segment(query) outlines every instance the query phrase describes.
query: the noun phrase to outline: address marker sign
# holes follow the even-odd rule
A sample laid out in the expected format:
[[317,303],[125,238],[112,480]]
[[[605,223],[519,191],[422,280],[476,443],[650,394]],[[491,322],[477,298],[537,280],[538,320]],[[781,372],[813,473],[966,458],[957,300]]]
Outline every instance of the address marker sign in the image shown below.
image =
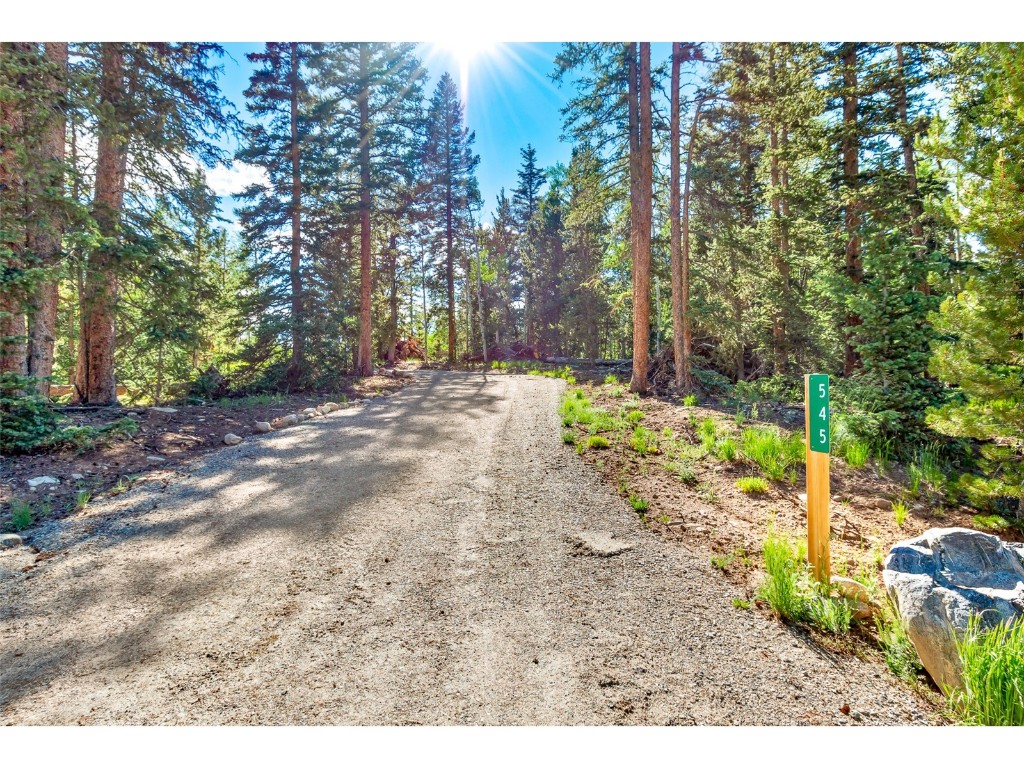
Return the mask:
[[805,378],[805,401],[808,545],[808,558],[818,581],[828,582],[830,574],[829,520],[830,492],[829,461],[830,438],[829,378],[827,374],[807,374]]
[[809,450],[826,454],[830,452],[830,415],[829,392],[829,376],[825,374],[812,374],[808,375]]

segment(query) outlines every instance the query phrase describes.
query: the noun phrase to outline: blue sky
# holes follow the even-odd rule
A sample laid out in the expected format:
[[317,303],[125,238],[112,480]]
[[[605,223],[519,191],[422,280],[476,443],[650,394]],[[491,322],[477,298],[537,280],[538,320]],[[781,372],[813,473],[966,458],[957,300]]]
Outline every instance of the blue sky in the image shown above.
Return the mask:
[[[488,221],[501,186],[510,191],[515,184],[515,174],[520,162],[520,149],[530,143],[536,148],[539,162],[545,167],[569,160],[571,147],[559,141],[562,125],[561,109],[569,97],[568,85],[557,86],[552,82],[553,60],[562,43],[510,43],[497,45],[474,55],[465,68],[460,67],[460,59],[447,45],[424,43],[418,51],[430,73],[429,93],[443,72],[449,71],[466,97],[467,123],[476,133],[476,152],[482,157],[477,174],[484,201],[484,218]],[[252,68],[244,54],[262,48],[262,43],[225,43],[224,47],[230,56],[223,61],[224,69],[221,85],[226,96],[244,112],[244,93]],[[223,197],[222,209],[230,219],[234,206],[228,192],[239,190],[253,175],[253,170],[235,167],[231,172],[221,168],[210,173],[211,184]],[[653,44],[652,59],[655,63],[668,58],[669,44]]]

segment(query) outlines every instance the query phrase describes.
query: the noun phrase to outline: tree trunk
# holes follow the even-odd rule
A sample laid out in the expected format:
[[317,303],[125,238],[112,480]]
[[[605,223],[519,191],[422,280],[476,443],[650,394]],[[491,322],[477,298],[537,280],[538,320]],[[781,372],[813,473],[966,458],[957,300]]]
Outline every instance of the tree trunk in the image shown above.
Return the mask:
[[[926,254],[926,245],[923,220],[924,208],[918,192],[918,185],[914,147],[914,130],[909,121],[907,83],[903,45],[897,42],[895,49],[897,58],[898,76],[896,80],[896,100],[905,168],[911,236],[918,261],[924,261]],[[926,274],[919,283],[919,288],[926,296],[931,292]]]
[[[843,86],[843,120],[842,149],[845,191],[847,196],[844,221],[846,232],[845,263],[847,275],[855,286],[862,282],[862,266],[860,254],[860,216],[857,195],[859,183],[859,132],[857,116],[858,108],[858,52],[856,43],[845,43],[842,52]],[[845,343],[844,375],[850,376],[859,365],[859,358],[848,337]],[[848,313],[845,324],[847,334],[862,322],[860,317],[854,313]]]
[[390,287],[389,306],[390,312],[387,349],[387,361],[393,365],[396,360],[396,349],[398,341],[399,307],[399,290],[397,270],[398,258],[397,242],[398,238],[397,234],[391,234],[388,246],[389,261],[388,266],[390,281]]
[[453,238],[453,188],[452,170],[453,160],[451,153],[451,136],[453,128],[451,121],[452,117],[447,115],[446,147],[446,272],[448,335],[448,362],[453,365],[456,360],[456,335]]
[[682,203],[681,230],[680,299],[682,339],[680,354],[676,361],[677,371],[682,368],[682,389],[687,392],[691,392],[696,388],[691,371],[690,358],[692,354],[692,324],[689,309],[690,285],[690,211],[692,164],[697,138],[698,123],[703,102],[703,97],[697,100],[688,143],[687,160]]
[[[29,309],[29,342],[27,366],[29,375],[37,378],[39,391],[42,396],[48,396],[53,366],[59,292],[59,279],[55,273],[39,286]],[[53,71],[49,78],[51,95],[50,112],[42,153],[48,165],[46,171],[46,185],[55,190],[63,191],[66,130],[66,117],[65,112],[68,47],[67,42],[45,43],[46,58]],[[32,248],[44,266],[55,271],[59,263],[63,228],[63,217],[58,201],[46,200],[39,219],[42,226],[34,230]]]
[[357,99],[360,124],[359,162],[360,166],[360,311],[359,352],[357,375],[362,376],[373,376],[371,311],[372,299],[372,278],[370,217],[371,209],[371,198],[369,96],[369,52],[367,44],[361,43],[359,47],[359,61],[361,84]]
[[83,404],[110,405],[117,403],[114,361],[115,345],[115,312],[118,288],[118,258],[116,245],[123,205],[127,158],[127,141],[122,120],[125,91],[124,72],[124,55],[121,43],[103,43],[101,50],[101,117],[99,124],[93,215],[105,243],[89,254],[82,294],[82,335],[79,348],[79,378],[76,382],[77,400]]
[[474,229],[474,237],[477,266],[477,291],[482,353],[483,361],[485,368],[488,362],[488,357],[485,316],[483,294],[482,271],[482,261],[481,252],[478,234]]
[[292,171],[292,190],[290,211],[291,225],[291,255],[290,259],[292,356],[287,377],[290,388],[298,386],[305,374],[303,306],[303,296],[301,272],[301,191],[300,152],[298,134],[298,100],[300,87],[299,70],[299,43],[292,43],[290,49],[290,76],[289,80],[290,100],[290,156]]
[[652,209],[652,124],[650,43],[639,43],[639,72],[637,72],[636,43],[629,45],[630,135],[631,209],[631,240],[633,283],[633,363],[630,390],[637,393],[646,393],[648,389],[647,369],[648,361],[650,305],[650,246]]

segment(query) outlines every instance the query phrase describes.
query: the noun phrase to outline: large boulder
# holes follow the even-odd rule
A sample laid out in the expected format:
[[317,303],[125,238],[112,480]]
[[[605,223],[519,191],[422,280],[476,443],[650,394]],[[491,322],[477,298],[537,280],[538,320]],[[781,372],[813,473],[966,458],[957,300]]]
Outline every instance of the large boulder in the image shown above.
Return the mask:
[[908,633],[926,670],[941,688],[957,687],[961,682],[961,666],[954,639],[964,632],[972,615],[979,615],[985,627],[1024,616],[1024,550],[1021,545],[1007,544],[995,536],[964,528],[937,528],[893,546],[885,562],[883,582],[907,626]]

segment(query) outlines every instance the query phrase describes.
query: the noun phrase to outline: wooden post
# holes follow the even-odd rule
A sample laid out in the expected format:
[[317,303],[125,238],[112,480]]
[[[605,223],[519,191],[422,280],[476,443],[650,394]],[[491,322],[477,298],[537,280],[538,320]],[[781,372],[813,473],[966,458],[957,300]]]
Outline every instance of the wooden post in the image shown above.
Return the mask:
[[829,521],[830,489],[829,465],[830,431],[829,377],[825,374],[807,374],[805,378],[805,420],[808,536],[808,557],[816,579],[827,583],[830,576],[830,525]]

